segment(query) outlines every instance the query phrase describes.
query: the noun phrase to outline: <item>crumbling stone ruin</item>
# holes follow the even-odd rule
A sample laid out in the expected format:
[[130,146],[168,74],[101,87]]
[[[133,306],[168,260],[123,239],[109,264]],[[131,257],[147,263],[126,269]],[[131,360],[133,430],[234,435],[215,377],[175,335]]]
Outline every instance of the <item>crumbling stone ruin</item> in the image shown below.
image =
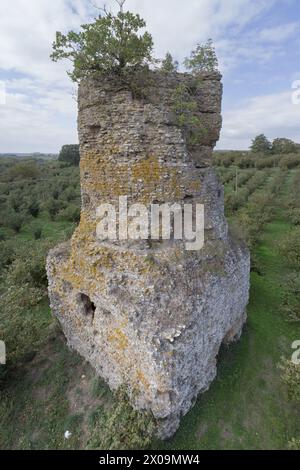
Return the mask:
[[[99,81],[88,79],[82,82],[79,89],[79,113],[78,122],[81,156],[81,177],[82,207],[80,223],[69,243],[60,245],[50,252],[47,262],[51,307],[61,324],[69,345],[81,354],[107,382],[113,390],[125,385],[133,406],[139,409],[152,411],[157,423],[157,433],[162,439],[171,436],[178,428],[181,417],[189,411],[199,393],[207,390],[216,375],[217,356],[222,343],[229,343],[239,338],[246,318],[245,310],[248,301],[250,261],[247,249],[230,236],[224,213],[223,188],[211,166],[213,147],[218,139],[221,126],[221,76],[217,73],[204,73],[196,87],[189,75],[176,73],[167,75],[153,70],[144,96],[132,92],[131,88],[112,78]],[[96,208],[102,203],[112,203],[118,206],[118,197],[128,195],[128,203],[198,202],[205,204],[205,245],[200,251],[186,251],[183,241],[178,240],[100,241],[96,236]],[[183,128],[178,125],[174,108],[174,91],[182,84],[187,86],[197,106],[196,114],[203,125],[200,142],[189,144]]]

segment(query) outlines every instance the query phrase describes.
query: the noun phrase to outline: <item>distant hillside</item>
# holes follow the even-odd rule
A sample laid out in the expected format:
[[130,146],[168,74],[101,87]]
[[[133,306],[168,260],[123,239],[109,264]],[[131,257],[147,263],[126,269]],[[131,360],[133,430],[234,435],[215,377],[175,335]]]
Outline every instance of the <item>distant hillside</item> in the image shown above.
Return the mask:
[[0,158],[6,157],[19,158],[41,159],[48,160],[55,160],[58,158],[58,154],[44,153],[34,152],[36,153],[0,153]]

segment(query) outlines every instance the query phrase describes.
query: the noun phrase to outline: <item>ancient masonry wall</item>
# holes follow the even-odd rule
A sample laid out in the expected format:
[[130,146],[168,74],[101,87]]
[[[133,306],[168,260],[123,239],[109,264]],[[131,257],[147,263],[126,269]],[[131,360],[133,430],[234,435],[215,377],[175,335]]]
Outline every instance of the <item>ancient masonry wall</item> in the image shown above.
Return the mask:
[[[199,393],[208,389],[216,374],[216,360],[221,344],[239,338],[246,318],[245,309],[248,302],[250,262],[248,250],[230,237],[224,213],[223,189],[211,167],[212,150],[219,137],[221,125],[221,104],[222,88],[219,74],[204,74],[197,87],[186,74],[163,75],[153,71],[145,97],[134,97],[130,89],[116,80],[96,81],[88,80],[80,85],[78,124],[81,154],[81,180],[82,204],[81,221],[70,242],[59,246],[50,252],[47,262],[51,307],[61,324],[69,345],[89,361],[113,390],[124,384],[135,407],[152,411],[157,421],[158,435],[163,438],[171,436],[179,426],[180,418],[190,409]],[[205,245],[201,251],[187,251],[181,241],[100,242],[96,236],[96,209],[100,203],[118,203],[118,197],[128,195],[128,203],[141,202],[149,205],[154,202],[199,202],[205,204]],[[174,114],[174,90],[181,84],[187,85],[198,107],[197,114],[205,130],[198,145],[189,147]]]

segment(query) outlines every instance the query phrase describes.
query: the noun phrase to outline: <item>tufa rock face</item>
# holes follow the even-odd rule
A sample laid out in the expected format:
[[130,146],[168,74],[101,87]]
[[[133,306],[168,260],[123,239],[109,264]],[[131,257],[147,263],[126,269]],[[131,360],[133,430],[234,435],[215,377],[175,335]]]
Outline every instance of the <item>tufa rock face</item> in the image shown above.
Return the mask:
[[[179,426],[180,418],[190,409],[199,393],[208,389],[216,374],[216,360],[221,344],[239,339],[246,318],[245,309],[248,301],[250,261],[248,250],[230,238],[224,212],[223,190],[211,166],[212,150],[219,136],[221,125],[221,103],[222,89],[219,74],[206,74],[195,87],[190,76],[183,74],[164,75],[151,71],[145,97],[135,97],[127,87],[111,79],[103,82],[87,81],[80,85],[78,123],[81,154],[81,180],[82,202],[81,221],[70,242],[59,246],[50,252],[47,262],[51,307],[61,324],[69,345],[89,361],[113,390],[125,384],[133,405],[140,409],[151,410],[157,422],[157,434],[164,439],[171,436]],[[205,205],[205,245],[201,251],[187,251],[183,242],[175,240],[153,241],[100,241],[96,236],[96,208],[102,203],[118,204],[118,197],[128,195],[128,203],[169,203],[198,202]],[[204,128],[200,141],[191,148],[182,130],[177,124],[174,112],[174,92],[182,84],[186,84],[197,107],[196,113]]]

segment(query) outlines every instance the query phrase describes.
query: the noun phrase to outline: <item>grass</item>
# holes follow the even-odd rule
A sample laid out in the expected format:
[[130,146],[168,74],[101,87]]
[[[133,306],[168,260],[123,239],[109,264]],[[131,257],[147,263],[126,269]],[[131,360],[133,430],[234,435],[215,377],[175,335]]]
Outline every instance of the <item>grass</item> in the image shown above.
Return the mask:
[[46,239],[52,242],[57,242],[61,240],[66,234],[66,238],[71,235],[75,227],[75,225],[70,222],[66,221],[50,221],[45,213],[41,213],[38,217],[23,225],[22,229],[18,235],[18,238],[24,240],[32,240],[35,229],[40,228],[42,229],[41,239]]
[[[97,395],[95,395],[95,375],[93,369],[79,356],[68,348],[58,327],[54,325],[51,334],[38,353],[20,368],[12,372],[11,376],[7,382],[9,384],[1,391],[0,414],[0,449],[76,449],[85,448],[92,432],[92,423],[91,418],[96,410],[99,414],[110,405],[112,400],[111,395],[105,384],[97,382]],[[67,430],[71,433],[71,437],[67,440],[64,435]]]

